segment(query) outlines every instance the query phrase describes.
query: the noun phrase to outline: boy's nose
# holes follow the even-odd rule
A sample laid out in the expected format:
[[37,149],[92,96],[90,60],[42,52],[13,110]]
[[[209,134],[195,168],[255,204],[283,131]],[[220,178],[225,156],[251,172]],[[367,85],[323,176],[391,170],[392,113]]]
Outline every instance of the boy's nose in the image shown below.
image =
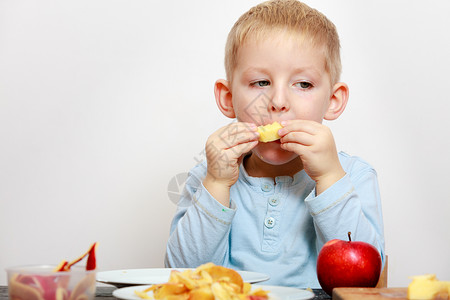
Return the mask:
[[289,104],[288,102],[285,94],[277,94],[272,98],[268,108],[270,112],[285,112],[289,110]]
[[287,106],[282,104],[283,105],[279,105],[275,104],[272,100],[270,107],[270,111],[273,112],[282,112],[287,111]]

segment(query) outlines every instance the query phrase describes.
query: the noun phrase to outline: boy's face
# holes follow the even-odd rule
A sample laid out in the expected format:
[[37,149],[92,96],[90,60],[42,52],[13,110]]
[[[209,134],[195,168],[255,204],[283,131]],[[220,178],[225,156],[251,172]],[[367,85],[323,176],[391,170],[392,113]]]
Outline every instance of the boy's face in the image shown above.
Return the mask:
[[[233,79],[231,86],[232,101],[235,114],[239,121],[254,123],[258,125],[263,125],[278,121],[296,119],[314,120],[321,123],[328,108],[332,91],[329,74],[325,69],[325,59],[322,49],[311,47],[306,43],[291,37],[287,33],[278,35],[272,34],[267,38],[258,40],[250,39],[239,48],[236,67],[233,73]],[[293,152],[283,151],[278,141],[269,143],[260,143],[252,151],[269,164],[285,164],[297,156]]]

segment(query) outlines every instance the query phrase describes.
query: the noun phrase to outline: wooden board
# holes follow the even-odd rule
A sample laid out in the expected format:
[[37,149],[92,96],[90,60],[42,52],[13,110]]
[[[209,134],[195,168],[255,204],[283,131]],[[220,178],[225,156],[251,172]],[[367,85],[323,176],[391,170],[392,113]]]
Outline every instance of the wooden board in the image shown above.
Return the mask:
[[407,299],[407,288],[334,288],[333,293],[332,300],[358,300],[362,299],[377,300],[383,299],[396,300],[400,300]]

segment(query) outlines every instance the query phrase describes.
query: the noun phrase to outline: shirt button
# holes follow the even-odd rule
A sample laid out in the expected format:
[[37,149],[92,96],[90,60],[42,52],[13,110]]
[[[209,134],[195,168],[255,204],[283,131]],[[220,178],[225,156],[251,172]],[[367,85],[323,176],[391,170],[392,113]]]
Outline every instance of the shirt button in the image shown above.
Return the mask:
[[273,217],[270,217],[266,218],[264,223],[267,228],[273,228],[275,225],[275,219]]
[[274,196],[275,197],[270,197],[268,202],[270,202],[268,203],[272,206],[276,206],[278,205],[280,201],[279,201],[278,197]]
[[267,184],[263,184],[261,187],[261,188],[264,192],[268,192],[272,190],[272,186],[271,185],[266,183]]

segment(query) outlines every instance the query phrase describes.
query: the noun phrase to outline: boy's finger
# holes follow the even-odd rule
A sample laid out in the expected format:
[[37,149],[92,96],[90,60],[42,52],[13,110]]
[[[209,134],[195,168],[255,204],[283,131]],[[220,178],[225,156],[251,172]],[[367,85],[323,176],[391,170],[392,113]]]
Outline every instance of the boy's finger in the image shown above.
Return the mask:
[[256,125],[252,123],[236,122],[237,123],[232,123],[227,126],[223,127],[222,133],[227,133],[231,135],[235,134],[234,135],[246,132],[257,132],[257,127]]
[[281,137],[280,141],[282,144],[287,143],[296,143],[301,144],[305,146],[312,146],[314,143],[314,136],[306,132],[300,131],[293,131]]
[[321,124],[315,121],[307,120],[290,120],[288,121],[282,121],[281,125],[284,126],[278,132],[280,136],[283,136],[290,132],[295,131],[300,131],[305,132],[311,134],[317,134],[321,125]]
[[235,157],[239,159],[242,155],[248,152],[254,148],[258,143],[258,141],[249,141],[251,142],[242,143],[235,146],[227,150],[228,151],[232,151]]
[[224,130],[218,133],[217,137],[217,141],[223,149],[227,149],[239,144],[247,142],[256,140],[259,138],[259,134],[255,128],[255,130],[251,129],[244,125],[238,125],[240,126],[229,127]]
[[306,153],[307,153],[308,146],[297,143],[289,142],[287,143],[283,143],[281,144],[281,148],[288,151],[296,153],[301,156]]

